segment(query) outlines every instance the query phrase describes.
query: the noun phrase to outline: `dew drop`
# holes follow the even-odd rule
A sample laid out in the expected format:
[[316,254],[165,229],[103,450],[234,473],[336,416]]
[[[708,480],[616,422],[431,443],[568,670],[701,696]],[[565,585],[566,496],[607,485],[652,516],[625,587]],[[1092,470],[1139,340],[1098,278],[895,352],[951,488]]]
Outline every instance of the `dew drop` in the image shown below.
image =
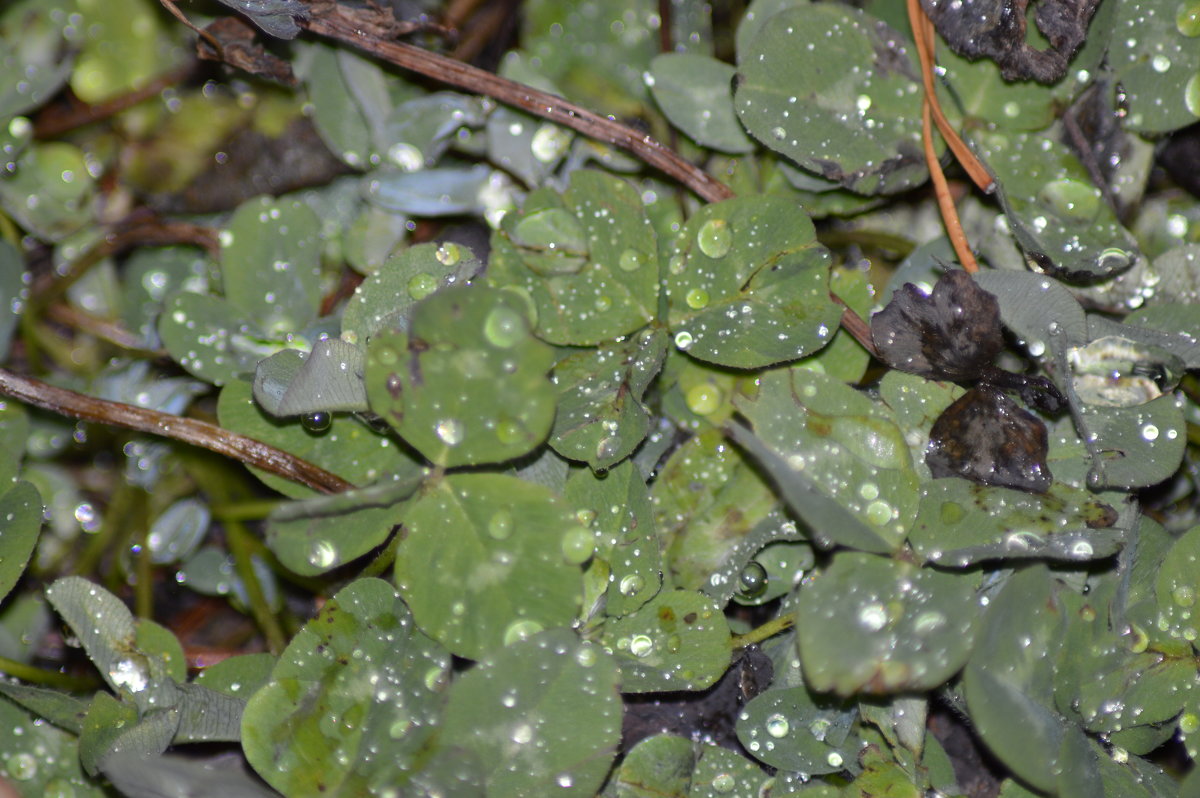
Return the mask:
[[598,655],[596,646],[585,643],[577,650],[575,657],[577,663],[582,667],[589,668],[596,664],[598,660]]
[[826,758],[828,764],[832,767],[841,767],[844,761],[842,755],[836,752],[830,752]]
[[108,673],[111,683],[118,687],[124,687],[134,693],[141,692],[147,688],[149,680],[148,672],[140,664],[129,658],[125,658],[118,661]]
[[550,123],[546,123],[539,126],[532,136],[530,143],[530,149],[535,158],[542,163],[552,163],[565,152],[571,141],[571,133],[564,129]]
[[543,625],[536,621],[529,619],[521,619],[509,624],[503,635],[503,642],[506,646],[517,642],[526,640],[544,629]]
[[326,411],[317,411],[301,415],[301,423],[304,428],[310,432],[319,433],[327,431],[331,427],[332,421],[332,415]]
[[492,515],[488,522],[487,529],[488,534],[493,538],[497,540],[505,540],[512,534],[514,522],[512,513],[507,510],[501,509]]
[[1172,601],[1177,605],[1181,607],[1190,607],[1194,605],[1195,601],[1195,591],[1189,586],[1185,585],[1181,585],[1174,588],[1171,592]]
[[882,604],[875,602],[861,608],[858,614],[858,618],[859,622],[862,626],[870,631],[877,631],[883,628],[887,621],[887,615],[886,610]]
[[739,593],[746,598],[756,598],[766,593],[769,581],[766,569],[759,562],[752,560],[741,571],[738,578]]
[[781,714],[776,713],[771,715],[766,719],[765,726],[768,734],[778,739],[787,736],[790,730],[790,724],[786,717]]
[[526,723],[516,725],[512,732],[511,738],[515,743],[523,745],[532,741],[533,737],[533,727]]
[[9,757],[5,763],[5,768],[10,777],[18,781],[27,781],[37,776],[38,764],[36,759],[30,752],[18,752]]
[[893,514],[893,508],[887,502],[880,500],[874,500],[867,506],[865,514],[866,518],[869,522],[878,526],[883,525],[891,521]]
[[713,791],[724,794],[732,791],[736,785],[734,777],[727,773],[718,773],[712,778],[711,785]]
[[705,308],[709,304],[710,298],[708,292],[703,289],[697,288],[692,288],[686,295],[685,300],[688,306],[696,311]]
[[1177,12],[1176,23],[1177,30],[1183,35],[1189,37],[1200,37],[1200,2],[1191,1],[1181,4]]
[[561,548],[564,559],[571,564],[583,564],[592,556],[594,549],[594,536],[590,531],[582,527],[575,527],[564,533],[561,543]]
[[1154,424],[1146,424],[1141,429],[1141,435],[1145,441],[1155,441],[1159,436],[1159,429]]
[[488,315],[484,325],[484,335],[493,346],[504,349],[511,348],[522,341],[526,336],[524,321],[518,312],[510,308],[501,306],[492,310]]
[[425,163],[424,157],[419,149],[411,144],[401,142],[392,145],[388,150],[388,158],[404,172],[414,172],[424,167]]
[[1185,105],[1193,115],[1200,117],[1200,71],[1191,77],[1185,87],[1184,94]]
[[702,252],[710,258],[721,258],[728,254],[732,244],[732,233],[725,219],[710,219],[701,226],[696,236],[697,244]]
[[718,387],[709,383],[701,383],[691,387],[685,394],[685,401],[689,410],[698,415],[704,416],[716,412],[722,405],[722,392]]
[[326,569],[332,567],[335,563],[337,559],[337,554],[336,547],[329,541],[323,540],[319,540],[313,543],[309,553],[308,560],[311,565],[317,568]]
[[1168,71],[1171,66],[1171,62],[1169,58],[1161,53],[1153,57],[1151,61],[1152,68],[1155,72],[1164,73]]
[[622,578],[618,586],[619,592],[626,597],[632,597],[637,595],[643,588],[645,584],[643,577],[637,574],[629,574]]
[[685,351],[691,347],[694,342],[694,339],[691,333],[687,331],[679,331],[674,338],[674,343],[677,348],[683,351]]
[[419,301],[435,292],[437,288],[437,280],[431,275],[423,272],[416,274],[408,281],[407,290],[411,298],[416,301]]
[[461,248],[456,244],[449,242],[445,242],[440,245],[435,252],[435,258],[443,265],[449,267],[456,265],[461,260],[462,254]]
[[626,249],[620,255],[618,259],[618,266],[622,271],[631,272],[638,270],[643,265],[644,259],[640,253],[633,249]]
[[444,442],[447,446],[456,446],[462,442],[464,434],[463,424],[456,419],[446,419],[438,422],[435,427],[435,432],[438,438]]
[[642,658],[647,656],[653,651],[653,641],[646,635],[636,635],[630,640],[629,647],[630,652],[636,657]]

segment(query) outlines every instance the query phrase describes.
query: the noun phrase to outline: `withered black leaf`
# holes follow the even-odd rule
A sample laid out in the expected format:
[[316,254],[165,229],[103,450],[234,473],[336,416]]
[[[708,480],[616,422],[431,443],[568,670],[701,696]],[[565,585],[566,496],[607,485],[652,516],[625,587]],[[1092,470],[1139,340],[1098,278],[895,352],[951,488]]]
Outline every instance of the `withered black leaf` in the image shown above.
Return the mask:
[[872,317],[871,324],[872,336],[880,358],[890,367],[933,379],[959,381],[976,379],[983,375],[1004,345],[998,303],[995,297],[978,286],[966,271],[954,269],[941,276],[928,296],[909,282],[896,291],[888,305]]
[[1050,488],[1052,477],[1047,464],[1048,440],[1046,428],[1040,419],[1020,407],[1001,390],[985,383],[970,390],[947,408],[932,426],[925,461],[934,477],[960,477],[984,484],[1041,493]]
[[922,0],[922,6],[934,23],[935,28],[955,52],[969,59],[988,57],[998,64],[1005,79],[1031,79],[1044,83],[1053,83],[1065,75],[1070,58],[1085,39],[1089,21],[1101,0],[1037,0],[1035,14],[1036,26],[1051,46],[1041,51],[1029,45],[1026,36],[1026,11],[1030,0]]

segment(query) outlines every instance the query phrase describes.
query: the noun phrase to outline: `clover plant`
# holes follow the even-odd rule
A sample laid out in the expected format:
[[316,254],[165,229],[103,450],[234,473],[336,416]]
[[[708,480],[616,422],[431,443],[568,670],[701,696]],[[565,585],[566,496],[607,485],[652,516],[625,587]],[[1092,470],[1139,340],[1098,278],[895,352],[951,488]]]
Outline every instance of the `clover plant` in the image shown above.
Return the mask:
[[[1188,796],[1198,794],[1200,583],[1200,381],[1200,4],[1193,0],[1072,0],[939,2],[540,0],[501,4],[266,2],[16,0],[0,8],[0,678],[0,793],[27,796],[523,796],[856,798],[860,796]],[[973,191],[923,116],[930,91],[993,185]],[[979,273],[942,230],[955,203]],[[912,20],[935,31],[937,68],[923,61]],[[440,51],[490,66],[490,74],[437,58]]]

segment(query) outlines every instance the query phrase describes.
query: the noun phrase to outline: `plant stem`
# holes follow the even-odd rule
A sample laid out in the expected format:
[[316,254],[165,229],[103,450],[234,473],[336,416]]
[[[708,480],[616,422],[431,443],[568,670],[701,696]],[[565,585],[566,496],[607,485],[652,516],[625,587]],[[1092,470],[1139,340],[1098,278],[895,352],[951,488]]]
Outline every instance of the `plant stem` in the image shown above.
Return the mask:
[[0,673],[33,684],[58,688],[74,692],[83,692],[95,689],[97,685],[97,679],[90,677],[77,677],[50,670],[43,669],[4,657],[0,657]]
[[244,525],[237,521],[227,520],[224,525],[226,530],[229,548],[234,558],[235,568],[246,589],[252,617],[265,636],[269,650],[275,654],[280,654],[285,647],[287,641],[281,626],[265,597],[252,561],[251,535]]
[[732,648],[741,648],[761,642],[794,626],[794,617],[791,613],[778,616],[745,634],[732,636]]

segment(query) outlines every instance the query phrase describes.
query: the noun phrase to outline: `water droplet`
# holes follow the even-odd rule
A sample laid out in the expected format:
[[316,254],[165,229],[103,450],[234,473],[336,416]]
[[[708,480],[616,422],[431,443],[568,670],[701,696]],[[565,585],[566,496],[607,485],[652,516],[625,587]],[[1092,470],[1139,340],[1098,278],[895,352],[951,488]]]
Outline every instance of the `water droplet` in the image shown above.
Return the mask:
[[585,643],[577,650],[575,657],[576,661],[581,667],[588,668],[592,667],[598,660],[597,647],[591,644]]
[[885,607],[877,601],[861,608],[858,614],[859,623],[864,627],[870,631],[877,631],[883,628],[887,622],[887,615]]
[[448,267],[456,265],[461,260],[462,254],[462,250],[458,245],[450,242],[441,243],[435,252],[435,258],[442,264]]
[[861,498],[868,501],[876,499],[879,495],[879,489],[877,485],[873,483],[868,482],[861,485],[858,492]]
[[1185,105],[1193,115],[1200,117],[1200,71],[1190,78],[1185,87],[1184,94]]
[[332,421],[332,415],[326,411],[316,411],[302,415],[300,420],[303,427],[310,432],[318,433],[327,431],[331,427]]
[[497,540],[503,540],[508,538],[511,534],[513,530],[513,518],[512,513],[507,510],[501,509],[494,513],[488,521],[487,530],[488,534],[493,538]]
[[1070,552],[1074,557],[1083,558],[1087,558],[1092,556],[1094,552],[1093,546],[1088,541],[1079,541],[1070,546]]
[[526,723],[521,723],[514,727],[511,738],[516,744],[526,744],[532,741],[533,737],[533,730],[532,726]]
[[622,578],[618,587],[621,594],[627,597],[631,597],[635,596],[642,590],[645,585],[643,577],[637,574],[629,574]]
[[1185,734],[1193,734],[1200,730],[1200,717],[1192,713],[1185,713],[1180,717],[1179,724],[1179,730]]
[[893,516],[893,509],[891,505],[884,501],[880,500],[874,500],[867,507],[865,513],[866,520],[873,524],[880,526],[885,524],[891,521]]
[[767,590],[769,581],[766,569],[759,562],[751,560],[741,571],[738,578],[738,586],[740,594],[746,598],[756,598],[764,594]]
[[1152,68],[1155,72],[1164,73],[1169,70],[1171,66],[1171,62],[1169,58],[1162,54],[1157,54],[1152,58],[1151,63]]
[[582,527],[575,527],[564,533],[561,543],[561,548],[564,559],[570,564],[583,564],[592,556],[594,548],[594,536],[590,531]]
[[438,422],[435,427],[435,432],[438,438],[444,442],[447,446],[456,446],[462,442],[464,434],[463,424],[457,420],[453,419],[446,419]]
[[931,610],[926,612],[921,613],[914,619],[914,630],[919,634],[928,634],[942,627],[946,623],[947,619],[943,613]]
[[524,320],[518,312],[510,308],[501,306],[492,310],[487,317],[484,327],[484,334],[488,341],[494,346],[505,349],[511,348],[525,339],[527,333]]
[[337,559],[337,553],[336,548],[330,541],[322,540],[318,540],[312,544],[308,558],[309,563],[317,568],[323,569],[327,569],[333,566]]
[[544,123],[537,128],[530,141],[530,149],[535,158],[542,163],[551,163],[561,156],[566,150],[570,143],[572,135],[569,131],[558,126],[548,123]]
[[1130,264],[1134,259],[1132,254],[1122,249],[1113,247],[1102,251],[1097,257],[1097,267],[1103,271],[1116,271],[1124,268]]
[[26,781],[32,779],[37,775],[38,765],[36,758],[30,752],[18,752],[6,759],[5,768],[10,777],[19,781]]
[[732,791],[736,785],[734,777],[727,773],[718,773],[713,778],[711,782],[712,790],[718,793],[728,793]]
[[1141,430],[1141,435],[1147,442],[1156,440],[1159,436],[1159,429],[1154,424],[1145,424]]
[[790,732],[790,725],[786,717],[781,714],[776,713],[767,718],[765,724],[766,729],[769,735],[776,738],[783,738]]
[[632,272],[637,270],[643,265],[644,259],[640,253],[632,249],[626,249],[620,255],[618,261],[618,265],[621,270],[628,272]]
[[721,258],[728,254],[732,244],[732,233],[725,219],[710,219],[701,226],[696,237],[697,244],[702,252],[710,258]]
[[694,339],[691,333],[687,331],[679,331],[674,338],[674,343],[677,348],[683,351],[685,351],[690,348],[694,341]]
[[646,635],[636,635],[630,640],[629,647],[630,652],[636,657],[645,657],[651,653],[653,649],[653,641]]
[[844,761],[842,755],[837,752],[830,752],[826,758],[828,764],[832,767],[841,767]]
[[698,415],[708,415],[718,410],[722,404],[722,391],[716,386],[707,382],[692,386],[685,395],[685,401],[689,410]]
[[1195,601],[1195,593],[1194,589],[1186,585],[1181,585],[1174,588],[1171,592],[1172,601],[1177,605],[1181,607],[1189,607],[1194,605]]
[[702,309],[708,305],[710,300],[708,292],[703,289],[697,288],[692,288],[686,295],[685,300],[688,306],[694,310],[698,310]]
[[425,163],[424,157],[420,150],[411,144],[401,142],[392,145],[388,151],[388,158],[404,172],[414,172],[424,167]]
[[1176,18],[1176,26],[1178,31],[1186,37],[1200,37],[1200,2],[1191,1],[1180,4]]
[[410,296],[414,301],[419,301],[435,292],[437,288],[437,280],[431,275],[423,272],[415,274],[408,282],[407,289]]
[[542,631],[544,629],[543,625],[536,621],[529,619],[522,619],[513,622],[506,628],[503,637],[503,643],[507,646],[519,641],[523,641]]
[[134,693],[140,692],[146,689],[148,685],[149,677],[145,668],[131,658],[125,658],[118,661],[108,673],[111,683],[118,687],[124,687]]

